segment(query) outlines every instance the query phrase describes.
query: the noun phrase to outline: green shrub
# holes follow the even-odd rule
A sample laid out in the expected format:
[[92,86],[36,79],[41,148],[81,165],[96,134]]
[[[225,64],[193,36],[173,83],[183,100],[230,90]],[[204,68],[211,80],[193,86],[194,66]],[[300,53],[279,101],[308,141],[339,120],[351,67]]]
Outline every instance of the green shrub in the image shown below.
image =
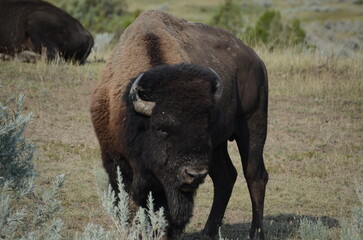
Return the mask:
[[211,25],[227,29],[229,31],[233,34],[235,35],[239,35],[243,29],[243,18],[240,6],[236,5],[233,0],[225,0],[224,4],[220,6],[217,12],[213,17],[211,21]]
[[299,19],[295,19],[290,23],[282,23],[281,16],[280,12],[273,10],[266,10],[260,17],[257,21],[254,28],[254,37],[257,43],[262,43],[268,45],[290,45],[303,44],[306,36],[305,31],[301,28]]
[[266,44],[269,43],[274,42],[281,36],[279,36],[283,30],[283,27],[281,21],[281,15],[278,11],[270,10],[266,10],[260,17],[256,23],[255,26],[255,38],[259,41],[261,41]]
[[305,43],[306,32],[301,27],[300,20],[298,19],[294,19],[291,24],[286,27],[287,32],[291,32],[287,35],[289,35],[289,37],[288,41],[293,44]]
[[270,30],[271,26],[278,28],[278,31],[271,31],[273,33],[280,32],[282,28],[281,24],[280,23],[281,16],[279,12],[267,10],[260,18],[256,23],[255,26],[255,30],[256,38],[260,39],[261,41],[265,43],[269,42],[271,38],[270,33]]
[[102,33],[106,32],[111,33],[120,33],[140,14],[140,10],[131,13],[127,11],[128,6],[126,0],[84,0],[78,1],[74,0],[70,1],[64,0],[60,2],[54,2],[54,4],[68,12],[71,15],[77,19],[83,24],[85,28],[95,33]]
[[[266,9],[253,24],[253,22],[248,25],[244,19],[244,14],[245,10],[234,2],[234,0],[225,0],[224,4],[220,6],[217,12],[213,17],[210,23],[212,25],[226,29],[246,43],[251,46],[264,45],[271,49],[277,46],[295,45],[299,44],[302,45],[306,45],[305,40],[306,33],[301,27],[299,19],[294,19],[289,23],[283,23],[280,11]],[[259,10],[257,7],[254,14],[259,14]]]

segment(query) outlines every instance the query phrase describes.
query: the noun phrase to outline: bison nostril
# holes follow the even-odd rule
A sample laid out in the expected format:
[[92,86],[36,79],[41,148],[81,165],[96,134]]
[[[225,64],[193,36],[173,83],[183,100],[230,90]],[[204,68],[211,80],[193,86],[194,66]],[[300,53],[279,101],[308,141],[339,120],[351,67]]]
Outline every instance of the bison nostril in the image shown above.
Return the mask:
[[208,173],[206,169],[200,170],[191,170],[185,169],[185,172],[190,178],[195,179],[204,179]]
[[186,173],[189,177],[194,178],[198,177],[198,174],[190,172],[187,171],[189,170],[185,170]]

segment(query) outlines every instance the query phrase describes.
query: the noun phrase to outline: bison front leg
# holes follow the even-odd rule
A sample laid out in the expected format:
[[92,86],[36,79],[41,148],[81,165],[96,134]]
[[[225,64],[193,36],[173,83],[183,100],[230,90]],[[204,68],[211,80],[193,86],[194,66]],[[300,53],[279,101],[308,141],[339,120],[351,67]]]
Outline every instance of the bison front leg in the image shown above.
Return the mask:
[[218,147],[213,151],[213,155],[212,160],[209,171],[209,174],[213,182],[214,188],[214,196],[212,208],[203,232],[206,236],[212,237],[216,236],[221,225],[225,210],[232,192],[234,184],[236,180],[237,176],[237,172],[235,168],[232,163],[227,150],[227,142]]
[[248,187],[252,204],[252,223],[249,235],[250,239],[264,239],[263,224],[263,218],[264,204],[266,185],[268,181],[268,174],[264,166],[263,151],[267,130],[267,122],[266,113],[261,111],[254,114],[247,120],[242,120],[240,125],[238,127],[238,134],[236,134],[236,141],[241,155],[244,175],[247,182]]
[[131,193],[131,189],[133,178],[133,172],[130,166],[126,160],[121,154],[117,153],[111,153],[105,150],[101,149],[101,155],[103,163],[104,169],[105,169],[109,179],[109,183],[114,191],[116,196],[117,196],[119,192],[119,188],[117,180],[117,169],[119,166],[121,173],[126,192],[129,194]]

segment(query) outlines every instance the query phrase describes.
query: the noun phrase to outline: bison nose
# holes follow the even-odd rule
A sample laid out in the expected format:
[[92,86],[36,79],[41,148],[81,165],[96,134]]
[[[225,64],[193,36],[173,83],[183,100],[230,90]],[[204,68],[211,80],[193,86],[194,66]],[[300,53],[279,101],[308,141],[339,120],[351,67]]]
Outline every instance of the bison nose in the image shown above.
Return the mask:
[[208,173],[208,171],[206,167],[192,167],[188,166],[190,167],[184,167],[182,171],[182,179],[184,184],[199,184],[203,182]]

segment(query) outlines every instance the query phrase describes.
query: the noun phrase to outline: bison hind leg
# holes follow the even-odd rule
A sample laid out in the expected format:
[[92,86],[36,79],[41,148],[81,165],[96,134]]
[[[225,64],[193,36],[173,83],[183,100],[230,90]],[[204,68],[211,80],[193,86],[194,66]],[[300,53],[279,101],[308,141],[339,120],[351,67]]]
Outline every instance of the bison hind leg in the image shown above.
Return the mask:
[[257,111],[247,119],[241,120],[238,128],[238,132],[236,135],[236,140],[242,160],[243,170],[249,191],[252,204],[252,223],[249,235],[250,239],[264,239],[263,224],[264,201],[265,197],[266,185],[268,181],[268,173],[265,168],[263,156],[263,150],[266,138],[267,130],[267,113],[263,111]]

